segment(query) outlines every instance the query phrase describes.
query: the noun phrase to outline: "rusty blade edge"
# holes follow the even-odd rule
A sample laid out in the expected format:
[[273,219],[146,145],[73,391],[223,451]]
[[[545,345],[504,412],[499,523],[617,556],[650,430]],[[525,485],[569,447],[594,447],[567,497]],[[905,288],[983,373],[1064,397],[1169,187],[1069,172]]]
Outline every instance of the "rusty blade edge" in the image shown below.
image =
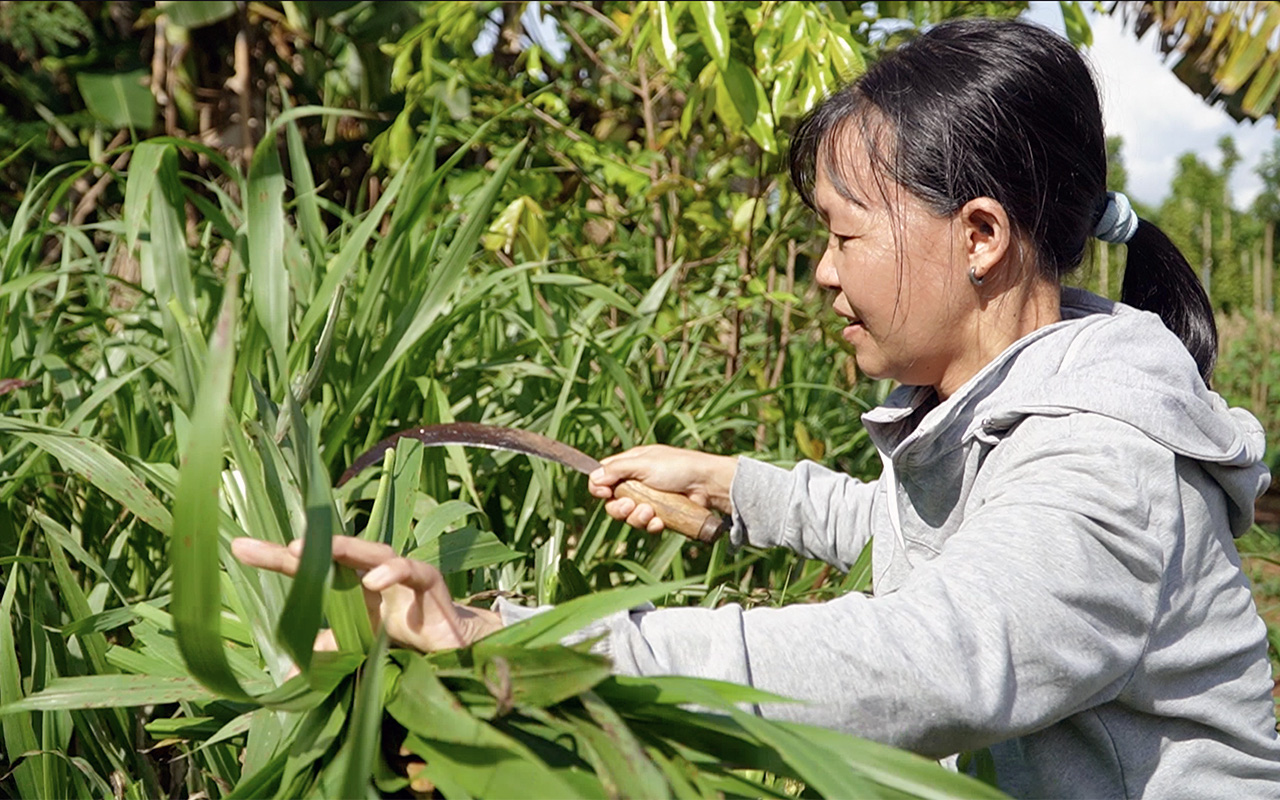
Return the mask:
[[464,422],[455,422],[409,428],[390,435],[359,456],[339,478],[336,485],[341,486],[372,464],[380,462],[386,452],[396,446],[401,439],[409,438],[414,439],[429,447],[456,445],[519,453],[556,462],[586,474],[600,467],[599,461],[568,445],[535,432],[492,425]]

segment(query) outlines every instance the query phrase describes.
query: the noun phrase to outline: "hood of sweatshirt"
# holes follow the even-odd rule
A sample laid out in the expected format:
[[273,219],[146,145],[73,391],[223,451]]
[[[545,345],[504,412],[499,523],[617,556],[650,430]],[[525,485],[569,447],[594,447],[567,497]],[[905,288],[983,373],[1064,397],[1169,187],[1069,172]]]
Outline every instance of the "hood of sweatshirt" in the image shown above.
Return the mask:
[[1271,481],[1263,460],[1266,439],[1261,424],[1245,409],[1230,408],[1222,398],[1205,386],[1189,353],[1157,316],[1069,287],[1062,292],[1062,321],[1034,331],[1013,344],[943,403],[936,403],[933,388],[903,386],[893,392],[885,404],[864,414],[863,422],[882,456],[905,468],[920,467],[978,439],[994,443],[1030,415],[1100,414],[1133,426],[1176,454],[1198,461],[1227,494],[1233,535],[1242,535],[1253,522],[1253,503]]

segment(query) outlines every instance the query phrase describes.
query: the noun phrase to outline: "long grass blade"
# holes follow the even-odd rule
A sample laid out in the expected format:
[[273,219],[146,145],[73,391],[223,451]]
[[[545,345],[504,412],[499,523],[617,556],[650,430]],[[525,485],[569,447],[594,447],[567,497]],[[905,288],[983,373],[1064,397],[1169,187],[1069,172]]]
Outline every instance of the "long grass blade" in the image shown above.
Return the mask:
[[379,636],[362,672],[353,707],[347,757],[341,785],[340,797],[356,798],[368,795],[374,760],[379,743],[383,711],[383,681],[386,668],[385,662],[388,646],[388,639],[384,629]]
[[168,533],[172,527],[172,518],[169,511],[158,501],[139,477],[121,461],[96,442],[55,429],[12,418],[0,418],[0,431],[7,431],[28,441],[57,458],[64,468],[81,476],[145,522],[161,532]]
[[[29,713],[17,711],[0,717],[0,731],[2,731],[7,759],[14,764],[13,773],[21,796],[29,797],[45,796],[39,757],[23,759],[23,754],[38,751],[40,747]],[[13,627],[13,608],[17,594],[19,564],[14,564],[7,575],[3,593],[0,597],[0,705],[1,709],[23,701],[21,682],[23,674],[18,660]]]
[[285,182],[275,137],[262,139],[255,150],[249,169],[246,209],[249,278],[255,315],[266,334],[275,358],[275,366],[281,379],[287,374],[289,311],[289,282],[284,262],[285,236],[284,200]]
[[422,338],[444,310],[444,304],[465,276],[465,267],[475,251],[481,235],[486,230],[490,213],[509,174],[523,153],[528,141],[524,139],[507,154],[467,210],[465,223],[455,234],[447,251],[434,268],[430,283],[417,303],[406,308],[397,319],[385,345],[362,372],[342,413],[332,425],[326,440],[325,453],[338,452],[338,444],[346,434],[354,418],[375,390],[399,362]]
[[223,303],[209,347],[205,373],[191,418],[191,428],[175,495],[173,530],[170,547],[173,582],[172,612],[177,644],[192,676],[215,692],[238,699],[248,698],[229,666],[221,632],[220,521],[219,486],[223,463],[223,434],[233,369],[238,275],[232,274],[227,282]]
[[332,564],[332,538],[337,529],[327,478],[323,469],[319,467],[307,423],[291,395],[286,397],[286,410],[292,420],[292,430],[300,482],[305,490],[306,530],[300,562],[278,623],[277,637],[296,665],[305,673],[310,665],[314,641],[321,624],[326,588]]
[[488,647],[498,645],[519,645],[535,647],[557,643],[560,638],[581,629],[591,622],[614,612],[632,608],[676,592],[693,582],[686,581],[616,589],[581,597],[493,633],[475,645],[478,656]]
[[91,675],[53,679],[42,691],[19,700],[0,706],[0,716],[35,710],[110,708],[170,703],[187,700],[208,701],[217,697],[200,683],[190,678],[176,677],[165,678],[152,675]]

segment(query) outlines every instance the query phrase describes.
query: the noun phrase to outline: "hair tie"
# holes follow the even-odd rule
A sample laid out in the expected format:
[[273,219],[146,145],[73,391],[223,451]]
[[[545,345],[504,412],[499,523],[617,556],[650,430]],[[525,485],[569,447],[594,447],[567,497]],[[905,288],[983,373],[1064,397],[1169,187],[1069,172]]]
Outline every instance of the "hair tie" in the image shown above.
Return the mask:
[[1139,226],[1139,219],[1126,195],[1119,192],[1107,192],[1107,202],[1100,218],[1094,230],[1094,236],[1106,242],[1117,244],[1126,243],[1132,239]]

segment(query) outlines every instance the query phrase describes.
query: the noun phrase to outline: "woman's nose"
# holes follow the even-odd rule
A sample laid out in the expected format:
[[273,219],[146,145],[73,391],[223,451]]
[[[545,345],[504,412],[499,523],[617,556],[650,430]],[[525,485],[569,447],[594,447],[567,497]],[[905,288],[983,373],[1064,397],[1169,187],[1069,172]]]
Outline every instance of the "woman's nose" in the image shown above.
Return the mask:
[[825,248],[813,276],[820,286],[830,289],[839,288],[838,279],[831,254],[830,248]]

